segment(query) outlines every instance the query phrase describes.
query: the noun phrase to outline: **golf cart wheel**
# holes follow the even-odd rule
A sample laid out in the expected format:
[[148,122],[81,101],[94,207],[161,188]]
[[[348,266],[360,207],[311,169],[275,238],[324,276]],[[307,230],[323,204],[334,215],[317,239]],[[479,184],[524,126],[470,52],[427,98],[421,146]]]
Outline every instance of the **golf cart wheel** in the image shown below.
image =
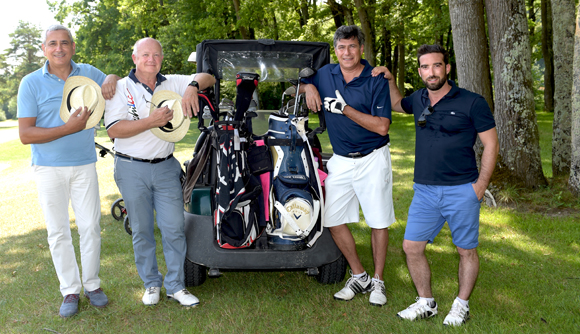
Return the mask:
[[196,264],[192,262],[186,258],[184,267],[185,277],[185,287],[192,287],[199,286],[205,282],[207,275],[206,268],[200,265]]
[[319,269],[319,273],[316,277],[317,281],[322,284],[333,284],[341,282],[344,278],[346,273],[347,262],[344,256],[342,254],[336,261],[323,265]]
[[112,204],[111,209],[111,214],[113,218],[119,221],[123,221],[127,213],[127,212],[125,208],[123,198],[119,198]]
[[129,219],[128,216],[125,216],[124,221],[124,228],[127,234],[132,235],[132,232]]

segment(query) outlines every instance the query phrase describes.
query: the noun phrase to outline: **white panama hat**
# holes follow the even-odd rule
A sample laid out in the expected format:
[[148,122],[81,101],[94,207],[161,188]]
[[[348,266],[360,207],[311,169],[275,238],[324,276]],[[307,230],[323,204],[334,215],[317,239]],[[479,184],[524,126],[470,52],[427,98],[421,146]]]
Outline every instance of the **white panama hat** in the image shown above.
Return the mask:
[[190,126],[190,119],[183,115],[181,104],[182,97],[178,94],[172,91],[166,90],[162,90],[154,93],[152,97],[150,113],[155,109],[166,106],[173,111],[173,118],[165,126],[151,129],[150,131],[159,138],[165,141],[172,142],[177,142],[184,138],[188,131]]
[[80,107],[87,107],[90,114],[85,129],[89,129],[97,125],[101,119],[103,115],[105,107],[105,100],[102,95],[100,86],[91,79],[83,76],[74,76],[67,78],[64,87],[60,111],[60,118],[66,123],[69,119],[71,114],[75,112]]

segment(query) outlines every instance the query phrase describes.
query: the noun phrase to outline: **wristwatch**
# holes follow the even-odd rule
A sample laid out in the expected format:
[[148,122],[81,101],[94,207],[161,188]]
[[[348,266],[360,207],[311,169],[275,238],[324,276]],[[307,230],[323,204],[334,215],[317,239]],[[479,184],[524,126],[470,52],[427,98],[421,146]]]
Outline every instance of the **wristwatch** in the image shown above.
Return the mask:
[[194,80],[192,81],[188,84],[188,86],[192,86],[197,88],[199,92],[200,89],[199,84],[197,81]]

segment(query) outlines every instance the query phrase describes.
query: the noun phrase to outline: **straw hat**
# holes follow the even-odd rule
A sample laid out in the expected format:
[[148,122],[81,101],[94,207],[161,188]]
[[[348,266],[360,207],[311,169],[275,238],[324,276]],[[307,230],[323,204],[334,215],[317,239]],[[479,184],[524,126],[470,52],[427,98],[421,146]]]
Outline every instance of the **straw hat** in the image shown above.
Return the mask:
[[98,124],[103,115],[105,107],[105,100],[102,95],[100,86],[95,82],[89,78],[82,76],[74,76],[67,78],[64,87],[60,111],[60,118],[66,123],[69,119],[71,114],[75,112],[80,107],[87,107],[90,115],[85,128],[86,129],[92,128]]
[[151,129],[151,132],[159,138],[165,141],[172,142],[177,142],[183,139],[189,129],[190,123],[190,119],[183,115],[181,104],[182,97],[178,94],[172,91],[162,90],[154,93],[152,97],[151,104],[152,104],[150,112],[153,112],[154,109],[166,106],[173,111],[173,118],[165,126]]

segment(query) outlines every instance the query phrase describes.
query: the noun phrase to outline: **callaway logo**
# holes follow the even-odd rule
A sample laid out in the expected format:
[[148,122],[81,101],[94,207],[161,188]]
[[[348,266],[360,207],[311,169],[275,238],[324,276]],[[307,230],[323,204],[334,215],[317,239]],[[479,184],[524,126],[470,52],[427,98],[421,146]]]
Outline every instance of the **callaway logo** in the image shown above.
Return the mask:
[[137,112],[136,105],[135,107],[134,99],[129,90],[127,88],[128,97],[128,101],[127,105],[129,106],[129,114],[132,116],[133,120],[139,120],[139,116]]
[[295,213],[294,216],[297,220],[298,219],[303,215],[298,215],[298,217]]
[[[301,213],[300,216],[303,214],[310,214],[310,211],[308,207],[301,205],[300,204],[295,202],[296,203],[293,203],[289,206],[287,207],[287,211],[299,212]],[[299,218],[300,217],[296,217],[296,213],[294,213],[295,218]]]

